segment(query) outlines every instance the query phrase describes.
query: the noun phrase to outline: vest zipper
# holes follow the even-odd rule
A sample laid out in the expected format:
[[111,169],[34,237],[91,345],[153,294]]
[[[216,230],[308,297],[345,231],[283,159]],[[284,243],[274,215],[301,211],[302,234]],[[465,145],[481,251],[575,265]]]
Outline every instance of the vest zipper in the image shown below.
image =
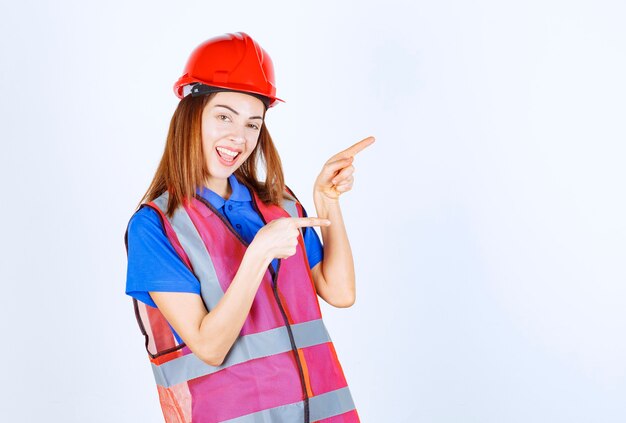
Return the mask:
[[[281,266],[282,260],[278,258],[278,263],[276,272],[271,264],[267,267],[272,277],[272,288],[274,296],[282,316],[285,325],[287,329],[293,353],[297,364],[304,398],[304,423],[310,423],[309,398],[307,391],[303,368],[297,349],[291,326],[289,322],[283,305],[278,294],[277,288],[278,274]],[[199,195],[194,196],[201,202],[217,215],[231,232],[248,248],[249,245],[232,226],[225,216],[218,212],[209,202]],[[268,224],[258,207],[254,194],[252,194],[252,205],[264,224]]]
[[270,272],[272,275],[272,286],[275,299],[278,305],[288,332],[293,353],[297,363],[304,397],[304,423],[309,423],[309,401],[304,374],[301,361],[297,349],[291,326],[290,325],[282,303],[279,297],[277,289],[277,284],[278,274],[282,261],[283,260],[279,260],[276,272],[273,271],[273,268],[270,263]]
[[[309,414],[309,397],[307,391],[303,368],[294,338],[293,333],[281,300],[278,294],[277,287],[278,277],[281,266],[282,260],[278,258],[278,263],[276,272],[270,262],[268,268],[272,276],[272,285],[274,296],[281,313],[289,335],[290,341],[299,372],[304,398],[304,423],[310,423]],[[259,216],[260,216],[264,224],[268,224],[258,207],[254,195],[252,195],[252,203]]]

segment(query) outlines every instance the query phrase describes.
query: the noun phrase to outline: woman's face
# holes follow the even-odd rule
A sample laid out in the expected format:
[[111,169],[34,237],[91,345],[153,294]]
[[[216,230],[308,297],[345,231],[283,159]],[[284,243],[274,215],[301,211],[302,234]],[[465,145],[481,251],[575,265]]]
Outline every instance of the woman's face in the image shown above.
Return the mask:
[[263,122],[264,104],[257,98],[246,94],[235,92],[218,92],[212,97],[203,110],[202,117],[202,146],[209,174],[206,182],[206,186],[222,196],[227,194],[228,184],[227,179],[249,156],[256,146]]

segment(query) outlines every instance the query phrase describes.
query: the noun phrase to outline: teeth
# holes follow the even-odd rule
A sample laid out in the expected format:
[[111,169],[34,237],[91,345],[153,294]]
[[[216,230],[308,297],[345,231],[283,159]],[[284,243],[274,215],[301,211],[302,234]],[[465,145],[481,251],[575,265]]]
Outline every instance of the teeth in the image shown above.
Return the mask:
[[227,149],[221,147],[217,147],[217,150],[222,153],[232,157],[236,157],[239,153],[238,152],[234,152]]

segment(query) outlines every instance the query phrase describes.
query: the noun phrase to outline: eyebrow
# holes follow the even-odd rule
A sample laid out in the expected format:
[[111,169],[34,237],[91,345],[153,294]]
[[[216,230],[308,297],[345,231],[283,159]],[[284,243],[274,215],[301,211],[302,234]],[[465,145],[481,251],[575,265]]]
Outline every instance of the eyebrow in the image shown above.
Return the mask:
[[[239,115],[239,114],[237,111],[230,107],[226,105],[224,105],[219,104],[214,106],[215,107],[222,107],[227,109],[233,112],[234,114]],[[261,116],[252,116],[248,118],[251,119],[259,119],[263,120],[263,117]]]

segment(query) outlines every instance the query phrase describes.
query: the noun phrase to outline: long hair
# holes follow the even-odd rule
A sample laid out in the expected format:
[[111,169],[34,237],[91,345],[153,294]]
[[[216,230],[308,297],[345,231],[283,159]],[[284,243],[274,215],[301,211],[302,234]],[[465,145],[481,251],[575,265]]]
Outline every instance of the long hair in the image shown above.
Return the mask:
[[[176,208],[193,198],[198,188],[202,187],[209,174],[203,152],[201,131],[203,110],[215,93],[195,97],[188,95],[180,101],[171,119],[164,152],[153,179],[138,206],[157,198],[165,191],[170,192],[166,214],[171,217]],[[242,165],[235,172],[236,177],[250,189],[255,191],[263,203],[281,205],[285,186],[281,160],[264,122],[255,149]],[[259,164],[265,165],[265,181],[259,180]]]

